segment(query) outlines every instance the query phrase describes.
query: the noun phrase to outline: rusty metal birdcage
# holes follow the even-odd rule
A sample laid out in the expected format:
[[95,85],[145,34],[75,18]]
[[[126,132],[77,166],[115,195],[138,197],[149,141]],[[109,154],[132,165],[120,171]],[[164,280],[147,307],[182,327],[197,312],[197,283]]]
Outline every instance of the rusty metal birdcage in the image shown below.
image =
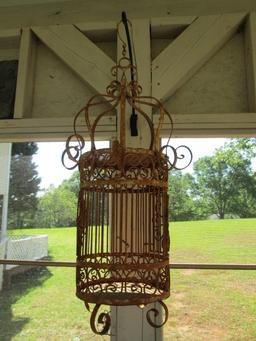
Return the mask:
[[[101,330],[96,329],[95,320],[99,307],[103,304],[119,306],[128,305],[134,305],[143,306],[153,302],[160,302],[165,309],[166,314],[164,323],[167,319],[167,308],[161,301],[170,295],[168,214],[168,171],[175,167],[178,159],[177,149],[170,147],[173,154],[172,163],[159,145],[159,139],[160,129],[166,114],[169,118],[172,130],[172,123],[171,116],[156,98],[141,96],[142,88],[138,83],[136,66],[131,64],[129,59],[125,56],[125,46],[123,46],[123,55],[118,64],[113,67],[111,71],[114,79],[107,89],[106,93],[93,96],[84,108],[79,111],[74,120],[74,134],[68,138],[63,156],[63,161],[66,154],[79,167],[80,177],[80,188],[78,204],[77,227],[77,271],[76,276],[77,296],[84,301],[89,310],[89,303],[94,303],[95,307],[91,316],[91,326],[94,332],[100,334],[106,333],[110,326],[110,315],[106,313],[100,313],[98,321],[102,326]],[[144,117],[149,127],[151,138],[148,149],[138,148],[132,148],[126,145],[125,116],[132,108]],[[96,149],[95,144],[95,132],[100,120],[107,115],[116,115],[116,110],[119,110],[119,138],[113,141],[110,148]],[[76,122],[79,114],[84,114],[91,141],[91,150],[82,154],[84,143],[83,137],[76,132]],[[152,122],[147,113],[147,107],[159,112],[159,121],[155,130]],[[148,322],[153,326],[157,327],[153,321],[150,313],[157,313],[155,309],[150,309],[147,314]],[[99,107],[97,116],[91,115],[91,111]],[[72,142],[74,138],[79,142],[75,147]],[[131,81],[127,76],[127,71],[132,74]],[[102,110],[102,104],[108,105]]]

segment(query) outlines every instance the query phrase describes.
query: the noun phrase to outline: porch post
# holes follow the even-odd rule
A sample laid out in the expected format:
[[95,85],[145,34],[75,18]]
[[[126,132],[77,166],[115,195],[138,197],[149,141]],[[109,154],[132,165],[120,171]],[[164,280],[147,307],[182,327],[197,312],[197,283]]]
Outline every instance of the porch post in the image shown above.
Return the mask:
[[[0,143],[0,195],[2,198],[2,211],[0,219],[1,224],[0,227],[0,258],[4,258],[5,256],[6,240],[4,235],[7,229],[7,223],[8,205],[9,183],[10,164],[11,156],[11,143]],[[2,288],[3,276],[3,265],[0,265],[0,292]]]
[[0,195],[3,196],[2,210],[1,223],[1,228],[0,232],[3,234],[7,229],[7,223],[8,205],[9,183],[10,164],[11,156],[11,143],[0,143],[0,191]]
[[[149,304],[143,309],[136,306],[112,307],[111,310],[111,341],[162,341],[162,328],[156,329],[149,325],[146,318],[146,312],[155,304]],[[143,90],[141,95],[150,96],[152,92],[151,77],[151,54],[150,31],[150,22],[146,18],[141,20],[132,20],[132,26],[133,30],[132,35],[133,38],[137,64],[138,68],[138,79]],[[130,147],[134,147],[149,148],[150,134],[146,121],[138,115],[138,137],[131,137],[129,120],[130,116],[128,111],[126,114],[126,145]],[[119,45],[117,47],[117,55],[119,60],[121,55],[122,47],[119,41],[117,40]],[[151,112],[147,109],[147,113],[151,116]],[[121,37],[126,37],[123,33]],[[158,306],[158,308],[161,313],[161,309]]]

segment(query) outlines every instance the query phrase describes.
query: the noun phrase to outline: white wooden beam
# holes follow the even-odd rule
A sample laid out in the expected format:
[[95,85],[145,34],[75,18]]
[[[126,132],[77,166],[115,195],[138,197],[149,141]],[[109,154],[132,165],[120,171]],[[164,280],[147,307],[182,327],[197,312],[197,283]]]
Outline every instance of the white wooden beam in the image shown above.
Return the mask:
[[[242,113],[237,112],[233,113],[190,113],[186,114],[180,113],[171,113],[174,124],[196,124],[200,123],[207,124],[218,124],[222,125],[224,123],[235,123],[244,124],[249,123],[253,125],[256,121],[256,113]],[[159,114],[155,114],[152,121],[157,122],[159,118]]]
[[245,17],[243,12],[238,14],[233,14],[199,17],[164,50],[157,56],[153,62],[152,69],[152,91],[154,96],[161,100],[165,100],[175,92],[180,87],[222,46],[226,43],[235,32]]
[[[73,133],[73,117],[62,117],[61,119],[55,118],[48,118],[44,119],[36,118],[15,119],[5,120],[0,120],[0,142],[35,141],[42,141],[57,140],[64,141],[69,135]],[[97,128],[97,137],[108,139],[111,134],[116,132],[116,116],[109,116],[101,119]],[[86,139],[89,135],[83,116],[77,120],[77,132],[81,134]]]
[[[132,36],[136,58],[134,58],[134,63],[137,62],[138,77],[138,81],[142,88],[142,95],[149,96],[151,95],[151,50],[150,27],[150,23],[149,19],[136,19],[131,21],[132,25]],[[138,137],[132,137],[130,134],[130,124],[129,115],[131,112],[131,110],[127,112],[126,123],[126,133],[127,137],[126,141],[129,146],[136,147],[143,147],[147,146],[149,138],[147,128],[140,114],[138,114],[138,119],[137,123],[138,129]],[[118,59],[122,57],[122,43],[117,36],[117,57]],[[120,25],[120,36],[126,41],[126,36],[125,31],[123,25]],[[127,76],[129,80],[130,74],[128,71]],[[127,57],[129,57],[128,52],[128,47],[127,50]]]
[[[62,117],[60,118],[29,118],[21,120],[19,119],[14,119],[0,120],[0,132],[3,133],[4,131],[21,132],[24,128],[27,131],[41,132],[48,131],[48,132],[55,131],[60,131],[73,132],[73,117]],[[100,121],[98,126],[100,131],[112,131],[116,130],[116,115],[103,117]],[[82,114],[77,120],[77,127],[79,131],[83,130],[87,133],[86,123]]]
[[[142,96],[151,96],[152,92],[151,73],[151,52],[150,29],[150,22],[146,18],[141,20],[132,20],[133,36],[134,46],[136,57],[139,84],[142,86]],[[146,122],[138,112],[138,128],[139,140],[136,141],[136,138],[130,136],[130,141],[131,139],[135,143],[136,147],[149,148],[150,134],[149,128]],[[147,108],[147,114],[151,117],[151,109]],[[146,108],[142,106],[142,110]],[[127,131],[130,131],[129,126]]]
[[[211,136],[256,136],[256,113],[220,113],[198,114],[172,114],[174,125],[174,132],[173,136],[181,136],[185,137],[194,136],[192,137]],[[26,139],[38,141],[41,140],[47,141],[48,138],[52,139],[63,140],[72,133],[72,129],[73,118],[68,117],[59,119],[55,118],[45,118],[47,119],[33,118],[0,120],[0,142],[6,142],[25,141]],[[116,132],[116,116],[110,116],[102,119],[99,124],[98,130],[99,136],[103,137],[107,139],[111,134]],[[78,132],[83,134],[86,138],[87,130],[83,118],[78,119]],[[167,123],[163,125],[162,132],[163,136],[168,136],[171,127]],[[158,115],[154,115],[154,122],[158,123]]]
[[18,48],[19,46],[20,41],[21,31],[20,29],[11,29],[7,30],[0,30],[0,47],[1,49],[12,48]]
[[[256,137],[256,113],[199,113],[201,114],[193,113],[189,114],[172,114],[173,124],[173,132],[172,137]],[[162,137],[169,137],[171,127],[169,123],[164,123],[161,130]],[[154,115],[153,119],[155,123],[158,122],[158,115]]]
[[[22,119],[0,120],[0,142],[13,142],[36,141],[64,141],[68,135],[72,133],[72,118],[51,119]],[[200,126],[196,123],[185,123],[176,124],[172,136],[175,137],[256,137],[256,113],[249,113],[255,118],[255,122],[230,122],[223,124],[218,122],[209,124],[200,124]],[[102,126],[99,126],[97,133],[97,137],[103,139],[109,139],[112,135],[116,133],[116,125],[113,121],[112,125],[103,120],[102,122]],[[167,124],[162,127],[161,134],[162,137],[169,137],[170,128]],[[89,139],[85,126],[79,124],[78,132]],[[246,115],[248,114],[228,114],[232,116]],[[220,118],[223,114],[218,114]]]
[[113,61],[100,49],[93,43],[82,33],[72,25],[63,25],[61,26],[39,27],[33,27],[32,30],[38,37],[42,41],[60,58],[87,84],[99,93],[105,93],[106,86],[109,84],[112,79],[110,74],[110,70],[114,65]]
[[[256,113],[222,113],[194,114],[172,114],[174,126],[172,137],[186,137],[184,138],[193,137],[256,137]],[[162,126],[161,133],[162,137],[169,137],[171,126],[167,123]],[[154,121],[158,122],[158,115],[154,115]]]
[[[193,113],[188,114],[172,114],[174,132],[181,130],[189,130],[202,131],[198,135],[204,134],[205,130],[223,131],[223,128],[228,133],[229,130],[237,130],[239,133],[239,129],[243,130],[248,129],[254,132],[256,137],[256,113],[199,113],[201,114]],[[162,130],[166,133],[171,130],[170,124],[167,122],[163,124]],[[153,119],[155,123],[158,122],[159,115],[154,115]]]
[[19,57],[17,81],[16,90],[14,112],[14,118],[20,118],[29,117],[31,113],[32,107],[34,87],[34,73],[36,57],[36,42],[35,38],[33,34],[29,28],[22,29]]
[[[151,96],[152,91],[151,76],[151,51],[150,28],[150,21],[146,19],[136,20],[132,20],[132,33],[137,65],[138,75],[138,81],[142,88],[142,95],[147,96]],[[148,147],[149,142],[149,130],[145,121],[138,112],[138,137],[130,137],[130,127],[129,114],[126,118],[127,142],[130,146],[139,147]],[[117,53],[118,59],[122,57],[122,42],[117,38]],[[126,41],[124,28],[121,24],[119,35]],[[149,110],[148,113],[151,118],[151,110]],[[129,80],[130,74],[128,71],[127,74]],[[128,55],[128,47],[127,49],[127,57]]]
[[246,22],[245,29],[245,60],[247,80],[248,103],[249,111],[256,112],[256,13],[254,12],[249,15]]
[[216,0],[212,1],[200,0],[184,0],[180,1],[174,0],[160,0],[156,1],[148,0],[141,1],[135,0],[131,0],[128,2],[119,1],[113,0],[98,0],[96,3],[95,0],[81,0],[71,1],[65,1],[44,2],[37,4],[29,4],[13,6],[9,6],[10,1],[5,1],[5,7],[1,7],[0,16],[0,28],[14,28],[62,24],[71,24],[79,22],[106,21],[119,21],[121,12],[125,9],[130,18],[150,18],[154,16],[158,17],[181,16],[197,16],[247,11],[256,11],[256,4],[255,0]]
[[[243,129],[239,128],[227,129],[203,129],[205,130],[200,129],[196,129],[192,128],[194,129],[182,129],[174,130],[172,136],[174,138],[246,138],[255,137],[256,135],[255,129],[249,129],[251,128]],[[168,130],[162,130],[160,135],[164,138],[168,138],[169,134]]]

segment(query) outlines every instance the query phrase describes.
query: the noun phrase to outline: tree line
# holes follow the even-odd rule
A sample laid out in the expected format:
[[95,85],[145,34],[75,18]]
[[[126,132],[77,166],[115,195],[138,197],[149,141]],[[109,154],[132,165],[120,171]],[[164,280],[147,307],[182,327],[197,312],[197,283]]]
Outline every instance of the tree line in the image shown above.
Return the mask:
[[212,216],[222,219],[226,217],[237,217],[243,218],[256,217],[256,176],[253,167],[254,158],[256,157],[256,139],[233,139],[229,142],[225,143],[222,147],[218,148],[212,156],[206,156],[201,158],[193,164],[193,174],[183,174],[178,171],[171,173],[169,179],[169,215],[170,219],[175,221],[184,220],[193,220],[206,219]]
[[[205,156],[194,162],[192,174],[179,171],[171,171],[169,175],[169,217],[171,221],[178,221],[208,219],[210,217],[215,217],[221,219],[235,217],[239,218],[256,217],[256,177],[252,163],[256,155],[256,139],[232,139],[216,150],[212,156]],[[58,187],[51,186],[39,197],[40,179],[35,165],[33,161],[33,155],[38,151],[37,143],[14,143],[12,147],[12,156],[10,178],[8,228],[37,227],[51,227],[76,226],[77,197],[79,189],[79,171],[74,172],[69,179],[63,181]]]

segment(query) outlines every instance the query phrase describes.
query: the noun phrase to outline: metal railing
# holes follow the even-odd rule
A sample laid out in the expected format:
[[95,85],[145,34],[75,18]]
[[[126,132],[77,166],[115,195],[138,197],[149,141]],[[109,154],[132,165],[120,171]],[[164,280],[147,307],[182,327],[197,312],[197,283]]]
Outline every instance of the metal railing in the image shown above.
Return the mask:
[[[256,264],[230,264],[198,263],[170,263],[169,265],[170,269],[196,269],[200,270],[204,269],[219,270],[256,270]],[[41,266],[64,267],[76,267],[80,265],[75,262],[59,261],[37,260],[22,260],[4,259],[0,259],[0,264],[23,265],[31,266],[32,265],[37,266]]]

